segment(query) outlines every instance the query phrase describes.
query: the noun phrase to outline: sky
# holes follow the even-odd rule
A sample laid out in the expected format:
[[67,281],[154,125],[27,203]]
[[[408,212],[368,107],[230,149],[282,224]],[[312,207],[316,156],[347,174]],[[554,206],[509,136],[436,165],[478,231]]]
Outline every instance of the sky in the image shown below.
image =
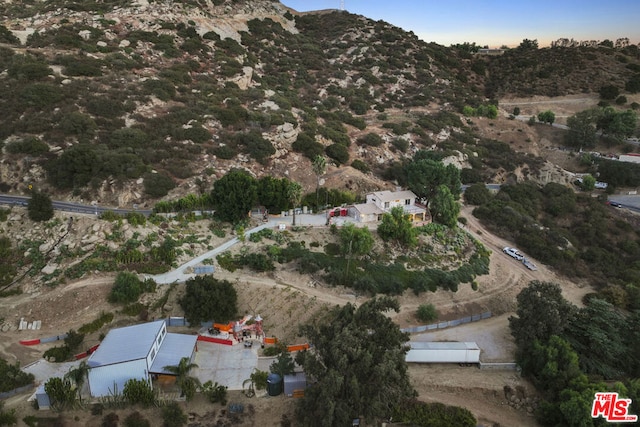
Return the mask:
[[[376,20],[383,20],[413,33],[426,42],[434,42],[447,46],[458,43],[473,42],[481,46],[498,47],[504,45],[515,47],[524,39],[537,39],[540,47],[548,46],[550,42],[562,38],[585,40],[614,40],[627,36],[633,44],[640,43],[640,0],[442,0],[344,0],[345,10]],[[282,4],[301,12],[324,9],[340,9],[341,0],[280,0]]]

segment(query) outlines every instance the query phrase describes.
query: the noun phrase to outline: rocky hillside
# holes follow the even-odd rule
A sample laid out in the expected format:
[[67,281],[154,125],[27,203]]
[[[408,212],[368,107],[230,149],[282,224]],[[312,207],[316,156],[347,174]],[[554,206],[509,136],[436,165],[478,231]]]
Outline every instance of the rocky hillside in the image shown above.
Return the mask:
[[402,182],[401,164],[419,149],[440,150],[442,157],[470,171],[465,177],[494,181],[524,168],[535,178],[542,161],[513,152],[507,143],[489,138],[479,131],[482,121],[472,123],[459,114],[464,106],[486,104],[485,91],[493,96],[531,91],[513,82],[531,83],[530,71],[517,74],[522,60],[533,68],[535,59],[520,59],[518,50],[492,60],[419,40],[415,35],[386,23],[335,10],[300,14],[272,0],[99,1],[33,0],[24,2],[6,1],[0,4],[0,83],[3,94],[0,104],[3,125],[0,129],[0,192],[24,193],[29,184],[58,198],[92,200],[121,207],[151,205],[158,199],[209,190],[213,181],[235,166],[247,169],[257,176],[285,176],[302,183],[306,190],[314,189],[316,177],[309,173],[310,159],[323,154],[331,160],[326,185],[346,188],[357,194]]

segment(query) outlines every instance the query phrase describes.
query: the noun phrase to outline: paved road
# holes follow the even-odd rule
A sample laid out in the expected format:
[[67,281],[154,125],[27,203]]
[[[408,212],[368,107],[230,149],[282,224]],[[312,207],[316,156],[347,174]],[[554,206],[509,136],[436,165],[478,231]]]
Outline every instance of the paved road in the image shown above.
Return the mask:
[[[123,216],[130,212],[137,212],[147,216],[151,214],[152,210],[121,209],[103,206],[70,202],[62,201],[52,201],[53,208],[57,210],[74,213],[97,215],[107,211],[110,211]],[[27,206],[31,197],[0,194],[0,205],[17,206]]]
[[[189,268],[201,264],[204,260],[214,258],[219,254],[229,249],[240,241],[238,238],[234,237],[221,245],[189,261],[175,269],[169,272],[157,275],[146,275],[145,278],[151,278],[158,284],[164,284],[181,283],[191,278],[196,277],[196,274],[188,273],[184,272]],[[249,230],[245,231],[245,238],[254,233],[266,228],[277,228],[280,224],[284,224],[288,227],[292,225],[293,219],[292,215],[283,217],[272,217],[269,221]],[[307,226],[324,226],[326,223],[326,213],[318,214],[302,214],[296,215],[296,225]],[[348,216],[335,219],[339,222],[345,222],[349,221]]]

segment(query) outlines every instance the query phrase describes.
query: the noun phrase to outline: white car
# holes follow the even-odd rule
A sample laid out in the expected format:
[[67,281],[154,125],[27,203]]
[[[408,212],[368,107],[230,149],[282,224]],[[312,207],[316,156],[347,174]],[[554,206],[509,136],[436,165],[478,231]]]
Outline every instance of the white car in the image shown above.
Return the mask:
[[514,258],[519,261],[521,261],[524,259],[524,255],[517,250],[516,248],[506,247],[502,249],[504,253]]

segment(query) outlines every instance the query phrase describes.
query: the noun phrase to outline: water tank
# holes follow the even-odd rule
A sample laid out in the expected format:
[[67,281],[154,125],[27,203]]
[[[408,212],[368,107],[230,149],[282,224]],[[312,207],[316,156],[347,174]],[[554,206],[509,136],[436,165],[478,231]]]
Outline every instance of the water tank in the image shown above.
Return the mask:
[[282,377],[275,373],[270,373],[267,378],[267,392],[269,396],[279,396],[282,392]]

